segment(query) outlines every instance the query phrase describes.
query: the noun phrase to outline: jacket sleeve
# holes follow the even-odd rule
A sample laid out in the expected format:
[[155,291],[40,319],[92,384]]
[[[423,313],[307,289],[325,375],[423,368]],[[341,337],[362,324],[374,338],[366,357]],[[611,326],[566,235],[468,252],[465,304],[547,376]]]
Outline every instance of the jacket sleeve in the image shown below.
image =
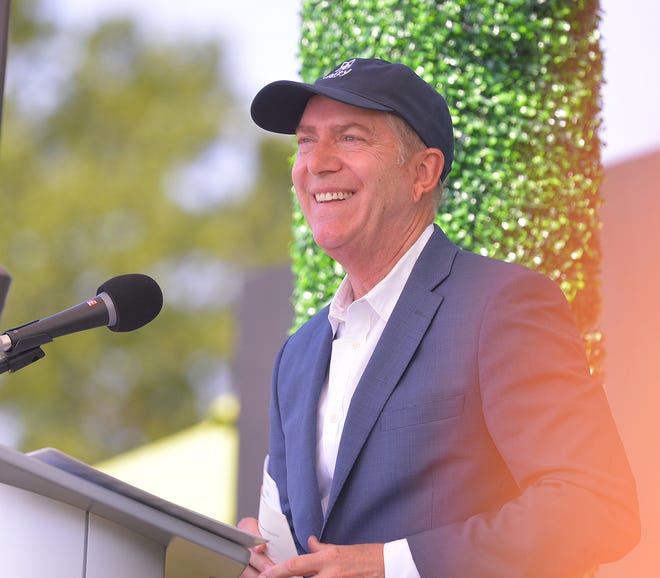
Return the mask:
[[526,273],[511,278],[492,291],[483,311],[478,347],[478,367],[483,415],[489,433],[519,488],[519,495],[494,511],[482,512],[467,519],[408,536],[411,552],[422,577],[536,578],[579,577],[598,564],[616,560],[632,548],[639,539],[639,517],[635,484],[602,387],[591,379],[583,345],[566,300],[557,285],[541,275]]

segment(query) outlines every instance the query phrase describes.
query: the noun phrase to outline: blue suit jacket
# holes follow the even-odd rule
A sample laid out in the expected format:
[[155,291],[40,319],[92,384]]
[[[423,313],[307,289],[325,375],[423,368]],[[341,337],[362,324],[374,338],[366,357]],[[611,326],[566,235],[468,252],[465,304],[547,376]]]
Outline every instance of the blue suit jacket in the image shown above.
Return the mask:
[[637,542],[639,530],[635,485],[602,388],[591,380],[583,346],[562,293],[552,281],[523,267],[460,251],[438,227],[420,256],[354,394],[343,431],[326,517],[322,513],[316,475],[317,405],[328,372],[332,335],[325,308],[286,341],[275,363],[271,404],[270,472],[279,487],[283,512],[287,515],[301,552],[311,534],[335,544],[384,542],[406,537],[421,575],[457,578],[576,577],[596,564],[618,558]]

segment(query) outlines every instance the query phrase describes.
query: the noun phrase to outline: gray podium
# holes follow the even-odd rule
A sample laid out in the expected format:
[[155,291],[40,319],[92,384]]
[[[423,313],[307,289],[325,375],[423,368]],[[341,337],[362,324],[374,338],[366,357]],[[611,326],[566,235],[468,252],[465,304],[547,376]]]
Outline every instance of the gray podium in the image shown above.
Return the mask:
[[160,499],[121,482],[54,450],[25,454],[0,446],[0,575],[13,578],[144,578],[214,578],[237,577],[249,560],[249,548],[260,540],[235,528]]

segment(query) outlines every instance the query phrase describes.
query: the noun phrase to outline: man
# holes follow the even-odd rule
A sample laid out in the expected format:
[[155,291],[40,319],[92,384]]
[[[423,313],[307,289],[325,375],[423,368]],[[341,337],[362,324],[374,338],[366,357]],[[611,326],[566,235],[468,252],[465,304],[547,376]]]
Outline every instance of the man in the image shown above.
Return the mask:
[[[271,83],[259,92],[252,103],[252,119],[265,130],[296,135],[298,148],[292,174],[296,195],[317,244],[344,267],[346,275],[330,306],[313,317],[285,343],[275,363],[270,414],[271,426],[268,471],[279,491],[280,506],[289,523],[300,555],[274,565],[262,547],[255,548],[243,576],[358,576],[480,578],[572,578],[622,556],[638,541],[639,525],[635,485],[602,388],[592,381],[582,343],[562,293],[552,281],[523,267],[460,251],[433,222],[442,184],[451,168],[454,152],[452,123],[445,99],[407,67],[375,59],[351,59],[312,85],[286,81]],[[257,520],[245,519],[239,526],[257,532]]]

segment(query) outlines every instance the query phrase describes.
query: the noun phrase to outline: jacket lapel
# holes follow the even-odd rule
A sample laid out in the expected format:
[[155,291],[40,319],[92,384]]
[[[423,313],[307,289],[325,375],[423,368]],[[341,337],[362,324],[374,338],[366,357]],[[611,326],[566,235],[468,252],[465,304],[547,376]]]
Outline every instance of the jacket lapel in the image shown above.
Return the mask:
[[443,296],[434,290],[450,273],[452,262],[458,250],[437,226],[435,231],[414,267],[407,283],[396,305],[352,398],[340,444],[326,516],[326,522],[359,454],[393,390],[396,386],[414,354],[443,300]]
[[296,514],[295,524],[298,541],[304,546],[308,537],[313,534],[319,537],[323,522],[320,494],[317,478],[316,469],[317,419],[319,397],[327,375],[332,344],[332,332],[327,319],[327,309],[319,317],[322,321],[315,327],[305,352],[306,359],[313,359],[316,363],[311,367],[305,364],[303,359],[299,360],[296,381],[299,385],[295,398],[289,399],[289,407],[295,410],[291,412],[291,419],[296,420],[298,433],[288,446],[292,454],[298,456],[295,461],[299,470],[291,476],[291,497],[296,503],[294,510]]

